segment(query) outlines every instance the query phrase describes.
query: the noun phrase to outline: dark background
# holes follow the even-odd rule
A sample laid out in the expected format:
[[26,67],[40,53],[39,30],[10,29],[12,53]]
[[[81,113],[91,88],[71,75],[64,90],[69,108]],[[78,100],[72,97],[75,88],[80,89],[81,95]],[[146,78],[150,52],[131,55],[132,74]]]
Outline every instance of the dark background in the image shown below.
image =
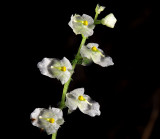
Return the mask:
[[[112,11],[117,19],[115,28],[111,29],[101,25],[97,25],[94,31],[94,35],[89,38],[86,43],[93,42],[98,43],[105,53],[113,58],[115,65],[105,68],[95,64],[85,67],[78,65],[73,76],[73,80],[70,85],[69,91],[82,87],[86,89],[85,93],[89,95],[101,105],[101,116],[93,118],[84,114],[77,110],[70,115],[67,115],[67,109],[64,110],[64,117],[66,121],[58,131],[58,135],[57,139],[62,139],[67,138],[71,139],[80,138],[86,139],[90,138],[95,139],[99,138],[110,139],[160,139],[160,95],[159,62],[160,58],[158,49],[159,45],[158,40],[158,16],[156,10],[156,5],[155,1],[137,0],[85,0],[73,1],[28,1],[8,3],[12,8],[9,13],[9,35],[11,39],[7,41],[12,44],[10,51],[14,56],[13,60],[15,72],[12,84],[16,90],[13,96],[14,101],[17,106],[17,110],[22,115],[17,117],[23,119],[15,130],[22,134],[21,138],[48,139],[52,137],[41,131],[36,127],[32,126],[30,119],[30,113],[36,108],[48,108],[49,106],[56,107],[60,100],[63,87],[59,81],[42,75],[37,67],[37,63],[45,57],[62,59],[64,56],[71,60],[73,60],[81,41],[81,35],[76,36],[68,25],[71,15],[76,13],[81,15],[85,13],[94,18],[95,13],[94,11],[97,3],[106,7],[105,11],[100,14],[99,19],[103,18]],[[145,133],[149,133],[150,137],[142,138]],[[146,129],[151,129],[151,133]]]

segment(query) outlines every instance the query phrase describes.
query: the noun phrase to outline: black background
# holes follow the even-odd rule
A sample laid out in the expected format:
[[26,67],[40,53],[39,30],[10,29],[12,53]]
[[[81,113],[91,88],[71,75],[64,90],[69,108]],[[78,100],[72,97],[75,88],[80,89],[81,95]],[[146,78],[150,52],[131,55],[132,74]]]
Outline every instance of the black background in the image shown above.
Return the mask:
[[[154,102],[154,96],[156,92],[160,92],[159,79],[159,67],[158,34],[158,18],[156,10],[156,4],[154,1],[136,0],[94,0],[64,1],[61,0],[57,1],[25,1],[21,2],[7,3],[11,8],[9,11],[8,34],[10,38],[5,45],[14,56],[10,59],[13,63],[15,77],[10,81],[16,91],[12,94],[14,102],[17,106],[14,114],[20,122],[16,128],[17,132],[22,138],[47,139],[52,137],[41,131],[36,127],[32,126],[30,119],[30,113],[36,108],[48,108],[49,106],[56,107],[60,100],[63,87],[58,79],[52,79],[48,77],[41,75],[37,67],[37,63],[45,57],[62,59],[64,56],[71,60],[73,60],[81,41],[81,35],[76,36],[68,25],[71,15],[76,13],[81,15],[85,13],[94,18],[95,13],[94,11],[97,3],[107,7],[99,16],[99,20],[112,12],[118,20],[113,30],[105,26],[97,25],[94,31],[94,35],[89,38],[86,43],[93,42],[98,43],[105,53],[113,58],[115,65],[105,68],[95,64],[85,67],[78,65],[73,76],[73,80],[70,85],[69,92],[76,88],[85,87],[85,93],[101,104],[101,116],[93,118],[84,114],[77,110],[70,115],[67,115],[67,109],[64,110],[65,123],[58,131],[57,139],[69,138],[70,139],[81,138],[85,139],[90,138],[95,139],[99,138],[112,139],[140,139],[150,119]],[[160,139],[160,115],[156,120],[150,136],[151,139]]]

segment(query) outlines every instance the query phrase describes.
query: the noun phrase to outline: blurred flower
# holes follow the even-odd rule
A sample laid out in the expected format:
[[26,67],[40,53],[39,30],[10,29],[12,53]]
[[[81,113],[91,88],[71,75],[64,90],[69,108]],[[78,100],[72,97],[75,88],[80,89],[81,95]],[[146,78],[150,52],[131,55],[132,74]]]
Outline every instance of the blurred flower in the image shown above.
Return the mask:
[[89,60],[93,60],[93,62],[103,67],[105,67],[115,64],[112,62],[112,58],[108,56],[106,58],[102,50],[97,47],[100,46],[96,43],[89,43],[85,46],[86,45],[82,46],[82,47],[80,51],[81,56],[85,58],[88,58]]
[[45,130],[46,131],[48,135],[55,133],[64,122],[62,110],[57,108],[51,108],[47,109],[41,108],[36,108],[31,114],[30,119],[31,117],[32,123],[33,125],[40,128]]
[[76,35],[78,34],[82,34],[86,37],[93,35],[93,30],[95,26],[94,23],[94,21],[91,16],[89,16],[85,14],[84,14],[81,16],[76,14],[73,16],[72,14],[71,19],[71,21],[70,19],[69,25],[73,30],[73,31]]
[[43,75],[45,75],[52,78],[56,78],[60,80],[62,84],[66,83],[69,79],[71,75],[72,70],[72,66],[70,62],[67,58],[64,57],[62,60],[60,60],[53,58],[45,58],[40,62],[38,63],[38,67]]
[[84,88],[79,88],[77,89],[76,89],[72,91],[71,92],[66,94],[66,100],[65,105],[69,108],[68,112],[71,113],[73,111],[77,109],[77,107],[79,108],[81,112],[88,115],[93,117],[97,115],[100,115],[100,109],[99,111],[100,106],[99,103],[96,102],[92,100],[91,99],[89,96],[84,94]]
[[112,13],[108,14],[105,18],[104,17],[101,21],[102,24],[107,26],[111,28],[114,28],[115,24],[117,21],[117,20],[113,14]]
[[106,8],[103,6],[99,6],[101,5],[97,4],[95,11],[98,15],[99,14]]

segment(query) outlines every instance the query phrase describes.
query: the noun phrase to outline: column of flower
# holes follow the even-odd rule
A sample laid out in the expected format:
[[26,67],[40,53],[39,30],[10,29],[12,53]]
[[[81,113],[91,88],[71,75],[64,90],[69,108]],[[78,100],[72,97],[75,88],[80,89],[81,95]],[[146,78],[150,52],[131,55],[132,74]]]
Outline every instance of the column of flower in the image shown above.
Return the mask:
[[83,113],[93,117],[97,115],[100,115],[100,106],[98,102],[92,100],[88,95],[84,94],[85,90],[82,88],[75,89],[72,91],[68,92],[68,88],[71,80],[71,77],[77,64],[80,64],[85,66],[92,62],[99,65],[103,67],[106,67],[114,64],[111,57],[107,56],[105,56],[104,51],[100,49],[98,44],[96,43],[90,42],[92,43],[85,44],[86,40],[88,37],[93,35],[94,31],[95,25],[100,24],[105,25],[113,29],[117,20],[116,19],[112,13],[108,15],[104,18],[100,20],[97,20],[98,16],[105,8],[106,7],[97,5],[95,10],[96,14],[94,20],[91,16],[84,14],[81,16],[77,14],[71,16],[71,21],[70,19],[69,25],[73,30],[73,31],[77,36],[77,34],[81,34],[82,36],[82,40],[79,48],[74,60],[73,59],[72,64],[71,64],[69,60],[65,57],[61,60],[54,58],[45,58],[40,62],[38,63],[38,67],[43,75],[45,75],[51,78],[56,78],[61,81],[61,82],[64,86],[60,106],[59,108],[50,107],[49,109],[41,108],[36,108],[31,114],[31,116],[32,124],[46,131],[48,135],[52,134],[52,139],[56,138],[57,131],[59,128],[64,122],[63,116],[63,112],[62,111],[65,106],[68,107],[68,113],[70,113],[78,108]]

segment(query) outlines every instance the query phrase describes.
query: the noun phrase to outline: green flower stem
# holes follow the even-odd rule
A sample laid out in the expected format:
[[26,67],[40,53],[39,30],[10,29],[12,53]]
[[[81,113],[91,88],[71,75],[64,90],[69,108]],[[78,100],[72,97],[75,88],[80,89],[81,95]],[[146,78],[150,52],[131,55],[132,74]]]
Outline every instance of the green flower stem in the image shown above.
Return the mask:
[[63,109],[65,106],[65,97],[68,90],[68,88],[72,78],[71,78],[74,72],[74,70],[76,66],[78,61],[78,57],[80,57],[80,51],[81,47],[85,44],[87,38],[82,35],[82,40],[79,48],[74,60],[73,60],[72,64],[72,68],[73,72],[70,77],[69,79],[64,85],[62,96],[60,105],[60,109]]
[[96,20],[95,22],[94,20],[94,24],[101,24],[101,20]]
[[57,131],[56,133],[52,134],[52,139],[56,139]]
[[[82,40],[79,48],[74,60],[73,60],[72,64],[72,68],[73,72],[70,77],[69,79],[64,85],[62,96],[60,104],[60,109],[63,109],[65,106],[65,100],[66,94],[68,90],[68,88],[70,84],[72,78],[71,78],[74,72],[74,70],[76,66],[79,59],[80,56],[81,58],[80,53],[81,47],[85,44],[87,37],[86,38],[83,34],[82,36]],[[98,13],[95,14],[94,23],[99,24],[100,24],[99,21],[98,19],[97,21],[98,15]],[[52,135],[52,139],[56,139],[57,132],[53,134]]]
[[94,19],[94,21],[95,23],[98,17],[98,13],[96,12]]
[[[68,90],[68,88],[72,78],[71,78],[74,72],[74,70],[77,64],[78,60],[79,56],[80,58],[80,53],[81,47],[85,44],[87,37],[84,37],[84,35],[82,35],[82,40],[79,48],[74,60],[73,60],[72,64],[72,68],[73,72],[70,77],[69,79],[64,85],[62,96],[60,105],[60,109],[63,109],[65,106],[65,97]],[[57,132],[53,134],[52,135],[52,139],[56,139]]]

